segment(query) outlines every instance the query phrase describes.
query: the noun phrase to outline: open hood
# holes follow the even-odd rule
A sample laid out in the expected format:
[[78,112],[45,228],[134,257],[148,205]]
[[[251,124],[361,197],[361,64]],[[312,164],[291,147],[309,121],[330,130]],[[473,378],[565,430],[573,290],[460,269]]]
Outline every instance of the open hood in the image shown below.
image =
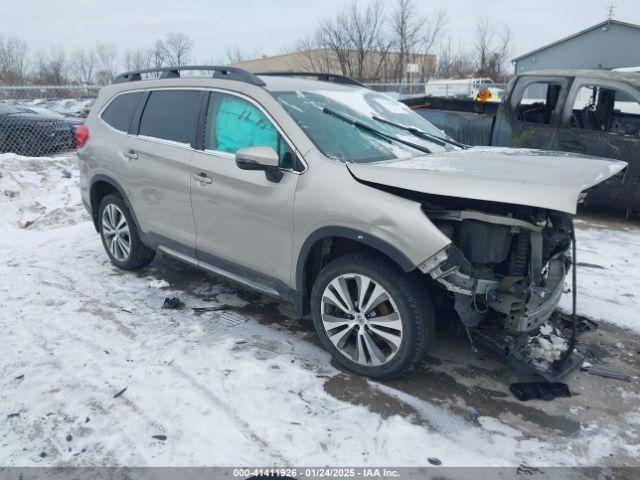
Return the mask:
[[495,147],[478,147],[465,150],[460,150],[423,155],[407,159],[363,164],[349,163],[348,167],[352,174],[361,181],[431,194],[538,207],[575,214],[581,192],[611,177],[626,167],[626,162],[569,153]]

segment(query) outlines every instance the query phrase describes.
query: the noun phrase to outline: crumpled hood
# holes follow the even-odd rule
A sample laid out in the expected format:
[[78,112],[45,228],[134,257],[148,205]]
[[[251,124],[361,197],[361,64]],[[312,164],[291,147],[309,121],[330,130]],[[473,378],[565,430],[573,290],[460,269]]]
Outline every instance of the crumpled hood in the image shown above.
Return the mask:
[[581,192],[611,177],[626,167],[626,162],[570,153],[495,147],[477,147],[469,149],[435,153],[399,160],[363,164],[349,163],[348,168],[358,180],[430,194],[539,207],[575,214]]

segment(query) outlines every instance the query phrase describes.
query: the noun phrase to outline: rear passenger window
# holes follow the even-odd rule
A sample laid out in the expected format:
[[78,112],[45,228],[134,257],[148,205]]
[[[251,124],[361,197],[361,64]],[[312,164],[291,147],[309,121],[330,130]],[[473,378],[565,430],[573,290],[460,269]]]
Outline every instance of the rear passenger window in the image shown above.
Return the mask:
[[174,141],[190,145],[194,138],[200,109],[201,92],[185,90],[164,90],[151,92],[142,115],[139,130],[139,135]]
[[119,95],[109,104],[102,114],[102,119],[108,124],[114,128],[123,132],[128,132],[131,121],[140,100],[142,98],[143,92],[132,92]]

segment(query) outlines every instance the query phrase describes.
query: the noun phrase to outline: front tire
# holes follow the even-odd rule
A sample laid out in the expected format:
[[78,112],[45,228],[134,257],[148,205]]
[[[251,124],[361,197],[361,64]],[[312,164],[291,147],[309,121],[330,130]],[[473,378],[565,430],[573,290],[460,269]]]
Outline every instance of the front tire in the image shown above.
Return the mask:
[[435,332],[435,316],[427,287],[415,276],[404,272],[385,257],[367,253],[345,254],[333,260],[320,272],[313,286],[311,297],[312,315],[315,329],[323,345],[340,365],[356,373],[378,379],[386,379],[398,376],[412,369],[424,353]]
[[120,196],[116,194],[109,194],[102,199],[98,211],[98,224],[103,245],[107,254],[114,265],[125,270],[137,270],[150,264],[155,256],[155,251],[142,244],[139,233],[130,211]]

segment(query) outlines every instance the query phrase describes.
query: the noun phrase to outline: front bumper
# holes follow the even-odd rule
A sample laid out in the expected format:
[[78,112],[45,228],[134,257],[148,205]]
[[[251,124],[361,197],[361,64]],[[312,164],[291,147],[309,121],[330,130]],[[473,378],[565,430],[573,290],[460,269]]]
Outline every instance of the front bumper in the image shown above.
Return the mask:
[[559,303],[563,290],[564,282],[571,259],[563,252],[549,259],[546,269],[546,274],[541,280],[539,286],[531,286],[525,289],[518,285],[517,279],[507,277],[499,280],[476,278],[463,272],[471,270],[471,266],[458,249],[451,244],[447,249],[439,252],[420,266],[421,270],[454,294],[456,309],[460,315],[463,323],[468,327],[476,327],[483,318],[477,305],[483,305],[495,312],[504,316],[504,329],[510,332],[517,333],[533,331],[548,320]]
[[523,301],[518,297],[508,292],[493,290],[487,296],[488,304],[492,309],[505,315],[505,329],[512,332],[528,332],[536,329],[548,320],[559,303],[563,290],[567,270],[570,260],[563,253],[554,257],[549,261],[544,286],[530,288],[528,301],[523,306]]
[[571,263],[570,257],[564,252],[551,257],[541,274],[537,286],[522,287],[524,283],[509,277],[498,280],[478,279],[462,272],[469,272],[470,265],[455,246],[451,245],[419,267],[453,294],[454,306],[467,330],[470,338],[494,351],[512,368],[525,375],[538,375],[548,381],[556,381],[569,373],[582,363],[583,356],[574,349],[564,355],[562,361],[556,361],[542,368],[531,355],[531,339],[539,333],[539,327],[545,323],[555,324],[554,315],[564,289],[564,281]]

